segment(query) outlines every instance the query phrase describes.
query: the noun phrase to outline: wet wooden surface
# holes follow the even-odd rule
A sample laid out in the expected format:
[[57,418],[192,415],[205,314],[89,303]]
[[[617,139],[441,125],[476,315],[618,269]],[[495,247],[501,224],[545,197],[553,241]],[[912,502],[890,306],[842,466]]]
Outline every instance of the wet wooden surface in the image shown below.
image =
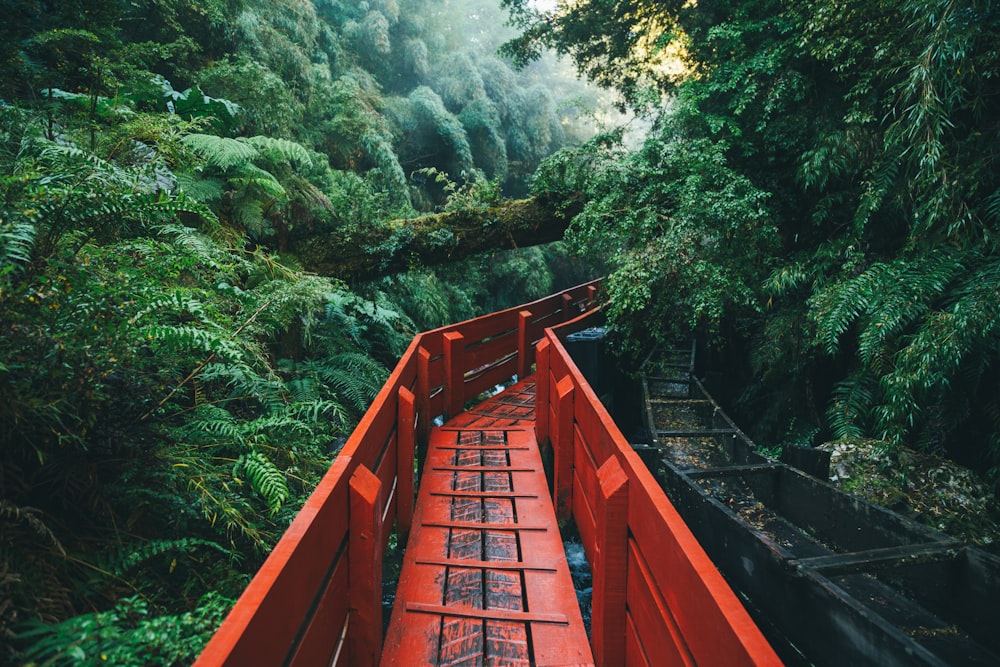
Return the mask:
[[534,433],[534,383],[529,378],[432,431],[412,527],[382,657],[382,665],[592,665],[593,659],[566,560]]

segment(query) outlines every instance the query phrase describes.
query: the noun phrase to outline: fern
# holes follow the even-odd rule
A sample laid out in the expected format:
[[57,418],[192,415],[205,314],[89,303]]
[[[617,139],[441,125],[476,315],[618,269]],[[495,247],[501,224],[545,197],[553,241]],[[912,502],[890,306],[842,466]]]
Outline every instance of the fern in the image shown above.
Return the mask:
[[276,513],[284,502],[289,499],[289,490],[283,473],[265,456],[259,452],[251,452],[241,457],[234,468],[234,477],[245,473],[252,486],[264,499],[270,508],[272,514]]
[[197,538],[181,538],[168,540],[154,540],[125,546],[101,560],[97,563],[103,569],[119,577],[123,576],[129,571],[156,557],[166,553],[178,553],[189,554],[201,548],[208,548],[223,554],[234,561],[242,557],[238,552],[228,549],[213,541]]
[[835,438],[862,437],[866,434],[878,392],[879,386],[875,375],[862,371],[853,374],[847,379],[835,385],[832,399],[826,413],[828,422]]
[[140,329],[139,334],[149,340],[155,340],[167,349],[177,351],[185,351],[198,350],[205,353],[214,354],[223,359],[233,361],[245,359],[244,349],[237,343],[222,335],[192,326],[176,325],[149,325]]
[[0,220],[0,278],[10,274],[23,271],[30,261],[37,233],[35,225],[29,222]]
[[363,413],[374,399],[387,378],[388,374],[384,367],[372,358],[360,353],[342,353],[331,357],[321,366],[315,367],[321,378],[334,388],[342,399],[360,413]]
[[259,151],[252,145],[244,141],[205,134],[194,133],[186,136],[182,139],[182,143],[203,158],[207,164],[222,171],[227,171],[235,167],[241,167],[250,163],[260,155]]
[[313,163],[308,150],[298,143],[285,139],[262,136],[255,136],[245,139],[238,140],[246,143],[254,147],[260,155],[265,157],[272,162],[286,161],[292,163],[296,163],[302,167],[312,167]]

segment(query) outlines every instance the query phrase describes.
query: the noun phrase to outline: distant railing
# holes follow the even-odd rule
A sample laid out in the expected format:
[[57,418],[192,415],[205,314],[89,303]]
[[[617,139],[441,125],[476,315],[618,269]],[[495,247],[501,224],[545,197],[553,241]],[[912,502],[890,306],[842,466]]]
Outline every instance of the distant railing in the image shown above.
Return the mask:
[[554,501],[558,518],[574,520],[593,572],[592,631],[591,643],[598,666],[723,665],[778,665],[779,659],[629,443],[572,360],[563,344],[565,337],[594,325],[590,312],[546,332],[537,349],[536,396],[536,429],[538,442],[554,450]]
[[376,665],[382,647],[382,560],[393,524],[404,542],[413,516],[415,447],[426,443],[434,417],[453,417],[463,412],[467,400],[515,375],[528,376],[535,361],[535,343],[545,337],[545,329],[574,318],[596,305],[597,281],[525,305],[417,335],[331,467],[196,662],[197,667],[260,665]]

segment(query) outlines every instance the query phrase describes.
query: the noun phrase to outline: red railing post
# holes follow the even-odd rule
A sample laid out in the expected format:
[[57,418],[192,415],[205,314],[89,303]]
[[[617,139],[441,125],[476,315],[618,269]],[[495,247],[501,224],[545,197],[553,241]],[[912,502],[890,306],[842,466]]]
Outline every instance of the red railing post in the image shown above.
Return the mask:
[[574,387],[572,377],[567,375],[556,384],[556,401],[554,413],[554,423],[550,424],[553,434],[552,442],[554,453],[554,478],[553,482],[554,500],[557,517],[561,520],[570,518],[572,514],[574,438]]
[[543,338],[538,344],[536,350],[536,364],[535,421],[536,441],[543,447],[549,439],[549,388],[550,382],[549,357],[551,345],[547,338]]
[[443,346],[445,373],[444,393],[445,397],[445,416],[450,419],[457,416],[463,412],[465,398],[464,393],[464,376],[465,372],[464,363],[464,336],[458,332],[445,332],[443,336]]
[[421,447],[425,447],[429,441],[431,415],[430,414],[430,388],[429,371],[431,354],[426,348],[419,346],[417,350],[417,399],[420,403],[417,418],[417,432],[420,438],[419,443]]
[[348,597],[350,615],[348,633],[349,665],[360,667],[376,667],[381,657],[382,637],[382,618],[381,607],[382,585],[382,512],[381,483],[377,477],[364,466],[359,466],[350,479],[349,524],[349,560],[350,582]]
[[600,496],[595,508],[596,542],[593,570],[592,643],[596,664],[602,667],[622,667],[625,663],[626,597],[628,550],[628,477],[615,456],[610,456],[597,472]]
[[400,387],[398,391],[397,429],[397,521],[400,543],[404,544],[412,523],[414,508],[414,466],[416,425],[415,420],[415,396],[407,387]]
[[589,285],[587,288],[587,308],[591,307],[597,301],[599,288],[595,285]]
[[529,336],[529,327],[533,314],[527,310],[523,310],[518,312],[518,360],[517,371],[519,380],[522,380],[529,375],[533,359],[531,359],[533,350]]
[[573,298],[570,294],[564,293],[561,298],[562,302],[562,321],[565,322],[575,317],[572,306],[573,302]]

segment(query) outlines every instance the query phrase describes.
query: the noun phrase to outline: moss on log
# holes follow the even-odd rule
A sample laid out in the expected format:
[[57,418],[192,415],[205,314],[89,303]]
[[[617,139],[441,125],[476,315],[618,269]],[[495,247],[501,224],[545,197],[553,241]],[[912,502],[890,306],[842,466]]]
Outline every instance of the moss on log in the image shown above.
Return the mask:
[[537,198],[507,201],[498,206],[480,211],[459,211],[428,215],[411,219],[398,219],[376,229],[347,236],[331,234],[313,237],[299,242],[291,249],[307,270],[353,282],[363,281],[416,268],[454,261],[486,251],[539,245],[561,239],[572,218],[579,210],[578,206],[558,209]]

